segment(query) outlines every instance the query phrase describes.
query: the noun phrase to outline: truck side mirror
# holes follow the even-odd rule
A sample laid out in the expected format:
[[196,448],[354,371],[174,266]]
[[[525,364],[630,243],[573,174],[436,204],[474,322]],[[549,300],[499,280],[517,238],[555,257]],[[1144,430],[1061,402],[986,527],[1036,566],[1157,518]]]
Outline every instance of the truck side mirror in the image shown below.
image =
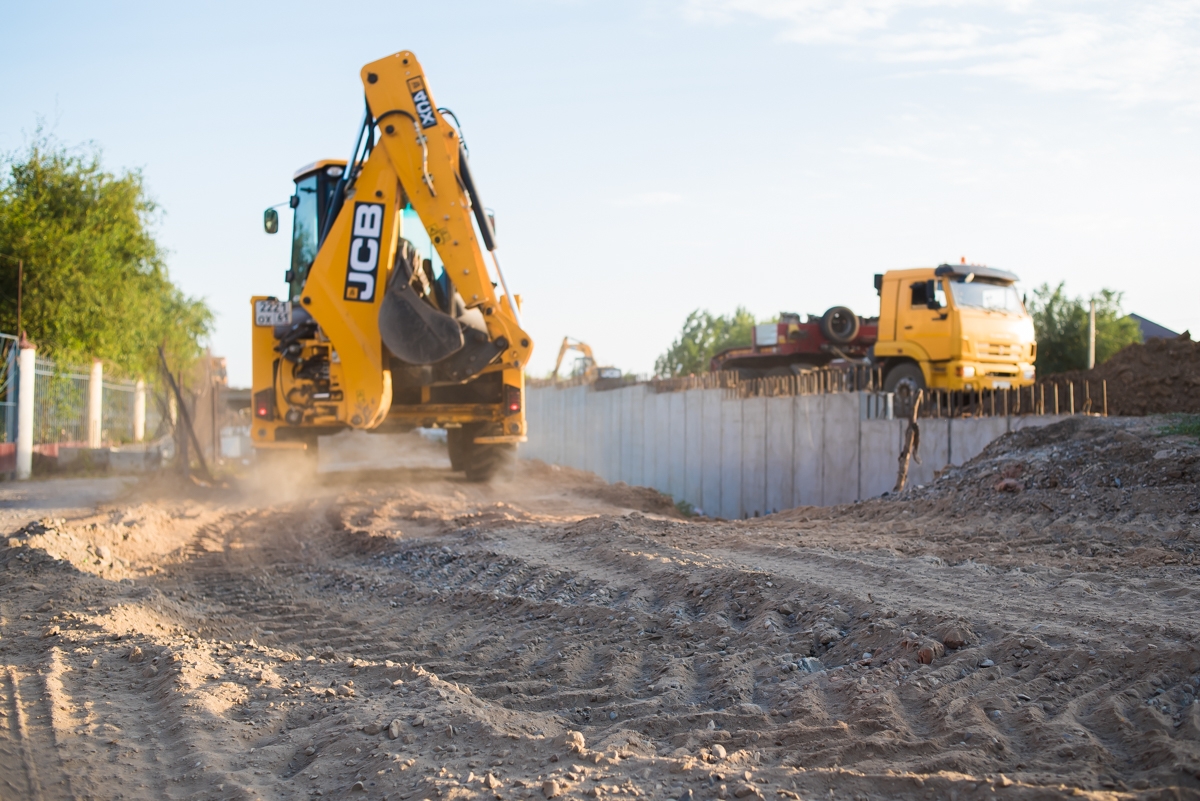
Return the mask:
[[941,304],[936,296],[936,280],[930,280],[926,282],[926,287],[927,307],[931,309],[936,310],[941,308]]
[[874,274],[874,287],[878,293],[876,294],[881,294],[882,287],[883,283],[883,274]]
[[263,217],[263,223],[264,229],[267,234],[274,234],[278,232],[279,228],[279,216],[277,211],[273,208],[269,208],[265,210]]

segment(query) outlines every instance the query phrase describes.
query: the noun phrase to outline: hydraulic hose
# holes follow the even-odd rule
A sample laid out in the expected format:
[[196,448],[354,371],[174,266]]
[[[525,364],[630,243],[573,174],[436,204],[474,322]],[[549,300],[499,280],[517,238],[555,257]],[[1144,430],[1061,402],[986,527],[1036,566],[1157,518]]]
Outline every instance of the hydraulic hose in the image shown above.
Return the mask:
[[470,172],[467,153],[460,143],[460,177],[471,201],[473,212],[486,248],[490,253],[503,290],[517,324],[523,327],[519,309],[515,298],[507,286],[506,278],[499,262],[496,250],[495,232],[491,220],[488,216]]
[[460,145],[460,176],[472,203],[473,212],[480,229],[487,251],[494,251],[496,246],[495,241],[495,233],[470,172],[468,158],[464,148]]

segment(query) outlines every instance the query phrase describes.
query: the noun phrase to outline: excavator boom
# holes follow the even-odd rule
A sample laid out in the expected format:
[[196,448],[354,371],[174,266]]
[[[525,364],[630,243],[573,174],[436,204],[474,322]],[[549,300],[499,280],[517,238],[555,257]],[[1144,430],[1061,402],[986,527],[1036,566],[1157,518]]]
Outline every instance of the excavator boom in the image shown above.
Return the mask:
[[577,340],[573,340],[569,337],[564,337],[557,357],[555,366],[551,376],[552,380],[557,380],[560,371],[566,354],[573,350],[580,353],[583,364],[583,369],[585,373],[595,367],[595,359],[591,348],[587,343]]

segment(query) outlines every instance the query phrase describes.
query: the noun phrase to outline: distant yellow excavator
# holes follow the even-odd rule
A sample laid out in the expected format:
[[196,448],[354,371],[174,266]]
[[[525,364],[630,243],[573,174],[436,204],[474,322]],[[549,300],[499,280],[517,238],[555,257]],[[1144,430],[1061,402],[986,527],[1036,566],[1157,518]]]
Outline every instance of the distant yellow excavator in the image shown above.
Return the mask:
[[[446,428],[452,466],[474,480],[488,480],[525,437],[524,373],[534,345],[520,321],[520,298],[510,293],[496,253],[494,222],[479,197],[456,116],[435,104],[424,73],[413,53],[403,51],[366,65],[361,71],[367,106],[350,159],[316,161],[295,173],[293,239],[287,298],[253,297],[253,443],[259,449],[315,449],[318,436],[348,429],[381,432],[433,426]],[[274,206],[264,213],[264,229],[273,234],[280,226]],[[498,298],[484,251],[488,252],[502,293]]]
[[555,367],[551,375],[551,380],[557,382],[565,358],[568,352],[573,351],[580,353],[571,371],[571,378],[581,378],[588,382],[594,381],[599,378],[622,378],[621,370],[613,367],[598,367],[591,348],[587,343],[580,340],[574,340],[569,337],[564,337],[556,361]]

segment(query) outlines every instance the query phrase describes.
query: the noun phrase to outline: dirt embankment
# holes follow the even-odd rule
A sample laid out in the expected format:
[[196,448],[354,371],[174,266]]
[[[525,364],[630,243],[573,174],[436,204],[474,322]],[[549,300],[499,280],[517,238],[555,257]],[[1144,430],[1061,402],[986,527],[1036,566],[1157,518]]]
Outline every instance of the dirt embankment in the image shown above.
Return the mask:
[[1200,413],[1200,342],[1195,342],[1186,334],[1173,339],[1152,339],[1145,343],[1128,346],[1091,371],[1073,371],[1046,377],[1046,381],[1092,381],[1094,387],[1102,380],[1107,381],[1109,415],[1117,416],[1138,416],[1173,413]]
[[511,480],[480,488],[434,467],[324,478],[314,485],[177,492],[153,483],[97,510],[4,531],[0,562],[0,798],[258,799],[799,798],[1196,798],[1200,792],[1200,591],[1192,441],[1158,436],[1150,421],[1078,419],[1000,439],[974,462],[901,496],[835,508],[806,508],[752,521],[703,521],[637,511],[664,501],[571,471],[521,463]]

